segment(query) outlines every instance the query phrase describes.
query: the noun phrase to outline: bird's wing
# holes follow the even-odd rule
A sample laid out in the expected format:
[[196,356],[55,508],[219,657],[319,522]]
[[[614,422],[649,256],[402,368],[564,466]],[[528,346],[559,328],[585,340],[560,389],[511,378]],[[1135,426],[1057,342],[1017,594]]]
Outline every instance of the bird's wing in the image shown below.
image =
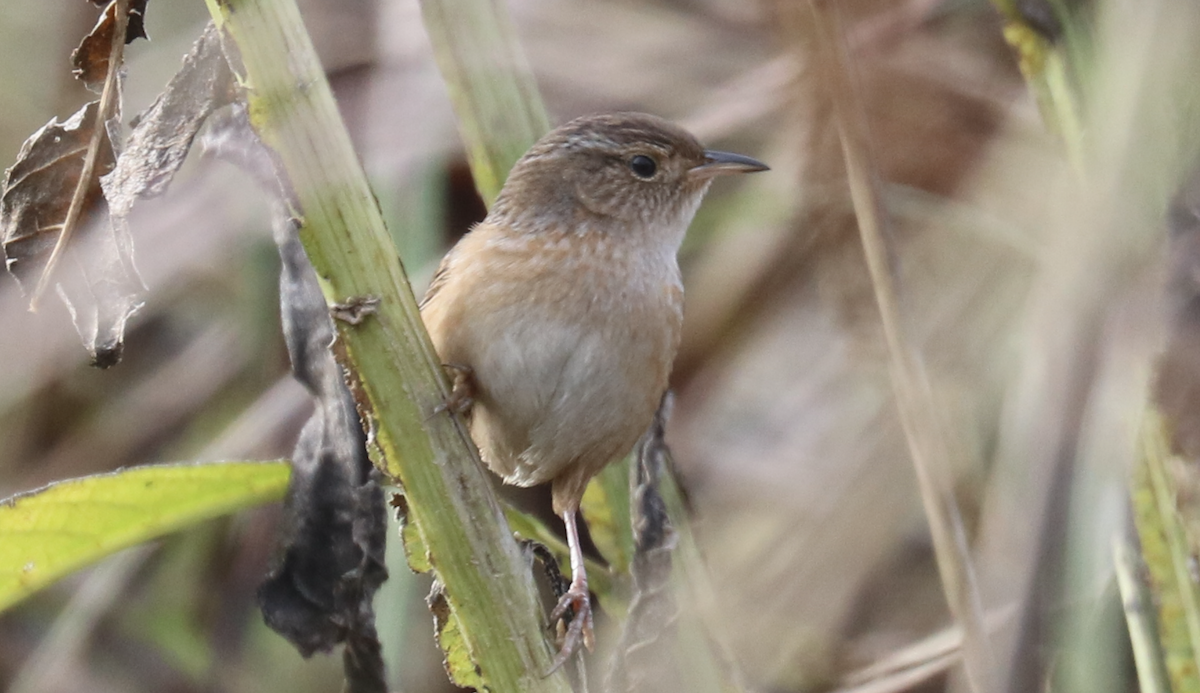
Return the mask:
[[449,270],[454,253],[453,248],[442,260],[431,281],[423,297],[419,303],[419,309],[423,310],[426,306],[446,284],[449,276]]

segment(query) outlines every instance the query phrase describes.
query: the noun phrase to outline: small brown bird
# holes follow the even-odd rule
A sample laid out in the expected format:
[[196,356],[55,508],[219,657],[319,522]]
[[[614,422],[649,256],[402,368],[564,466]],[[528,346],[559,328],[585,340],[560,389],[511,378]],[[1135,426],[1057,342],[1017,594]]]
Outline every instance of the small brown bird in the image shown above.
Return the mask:
[[570,587],[551,615],[552,624],[571,608],[575,613],[553,667],[558,668],[582,642],[592,649],[592,612],[575,517],[586,485],[607,463],[629,452],[649,426],[665,389],[681,335],[683,291],[676,254],[702,198],[715,175],[768,170],[763,163],[742,155],[706,150],[685,130],[657,117],[633,112],[577,118],[547,134],[516,163],[488,216],[456,244],[445,257],[421,305],[422,314],[440,359],[453,371],[455,384],[448,407],[469,413],[470,432],[488,466],[508,483],[526,487],[550,481],[554,511],[565,521],[573,574]]

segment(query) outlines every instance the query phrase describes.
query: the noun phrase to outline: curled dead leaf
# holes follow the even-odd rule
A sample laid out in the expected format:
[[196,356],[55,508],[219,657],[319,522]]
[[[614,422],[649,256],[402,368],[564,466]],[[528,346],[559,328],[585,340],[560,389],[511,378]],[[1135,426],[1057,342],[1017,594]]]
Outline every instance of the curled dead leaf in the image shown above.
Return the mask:
[[[126,147],[121,147],[119,80],[109,68],[112,59],[120,60],[120,42],[112,40],[124,23],[113,20],[118,7],[129,7],[128,21],[144,10],[145,0],[110,3],[100,23],[76,54],[77,64],[85,45],[107,36],[110,52],[103,60],[106,84],[101,100],[89,104],[62,124],[53,121],[33,135],[23,148],[16,164],[8,171],[0,201],[0,233],[9,269],[35,301],[48,284],[55,264],[64,253],[72,253],[81,275],[56,278],[58,295],[65,301],[95,366],[106,367],[120,361],[126,322],[141,306],[145,287],[133,261],[132,238],[126,219],[136,199],[162,194],[182,164],[200,127],[215,108],[230,102],[233,93],[231,73],[221,52],[217,33],[211,26],[196,43],[182,67],[151,107],[140,117]],[[72,240],[76,226],[81,238]]]
[[[72,53],[73,75],[79,79],[92,91],[99,93],[103,87],[112,53],[113,35],[118,25],[116,13],[119,3],[115,0],[110,0],[92,30]],[[144,28],[144,18],[147,0],[130,0],[127,5],[124,33],[124,44],[128,44],[138,38],[148,38]],[[94,3],[98,6],[104,5],[103,1]]]
[[[99,100],[86,105],[61,124],[55,118],[33,134],[22,146],[16,162],[6,173],[0,204],[0,236],[7,259],[7,267],[27,293],[44,270],[63,230],[74,192],[80,185],[86,157],[97,119]],[[83,206],[85,211],[93,209],[102,201],[99,180],[95,178],[86,182]],[[102,173],[112,169],[115,158],[107,136],[99,149],[96,169]]]
[[123,217],[129,213],[136,199],[152,197],[163,193],[185,159],[200,128],[214,110],[231,102],[233,95],[232,74],[221,51],[219,35],[211,22],[184,60],[181,68],[150,107],[137,117],[137,124],[111,173],[103,177],[101,184],[113,215]]

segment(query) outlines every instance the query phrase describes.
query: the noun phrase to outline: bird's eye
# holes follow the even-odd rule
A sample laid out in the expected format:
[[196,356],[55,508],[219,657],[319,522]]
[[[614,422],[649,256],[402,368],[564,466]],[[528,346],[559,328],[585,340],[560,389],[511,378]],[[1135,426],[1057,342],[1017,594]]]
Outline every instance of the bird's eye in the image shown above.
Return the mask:
[[657,164],[651,157],[643,155],[636,155],[630,159],[629,166],[633,173],[638,177],[642,179],[649,179],[653,177],[657,171]]

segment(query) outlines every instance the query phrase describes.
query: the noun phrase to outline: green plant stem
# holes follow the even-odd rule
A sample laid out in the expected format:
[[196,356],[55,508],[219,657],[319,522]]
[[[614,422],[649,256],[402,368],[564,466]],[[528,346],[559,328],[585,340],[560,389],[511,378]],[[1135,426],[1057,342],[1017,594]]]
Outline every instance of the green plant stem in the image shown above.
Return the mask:
[[301,238],[330,305],[371,297],[380,299],[376,310],[357,326],[338,320],[337,357],[345,369],[371,440],[376,464],[404,487],[410,521],[417,526],[474,664],[491,691],[568,692],[565,674],[542,678],[551,663],[529,561],[514,540],[468,436],[458,419],[434,412],[448,395],[448,384],[420,318],[416,302],[351,143],[294,0],[206,0],[216,23],[238,48],[253,126],[274,153],[295,201]]
[[421,0],[422,13],[437,63],[448,88],[477,189],[488,206],[494,201],[511,167],[535,141],[551,128],[534,79],[517,40],[514,26],[502,3],[491,0]]

